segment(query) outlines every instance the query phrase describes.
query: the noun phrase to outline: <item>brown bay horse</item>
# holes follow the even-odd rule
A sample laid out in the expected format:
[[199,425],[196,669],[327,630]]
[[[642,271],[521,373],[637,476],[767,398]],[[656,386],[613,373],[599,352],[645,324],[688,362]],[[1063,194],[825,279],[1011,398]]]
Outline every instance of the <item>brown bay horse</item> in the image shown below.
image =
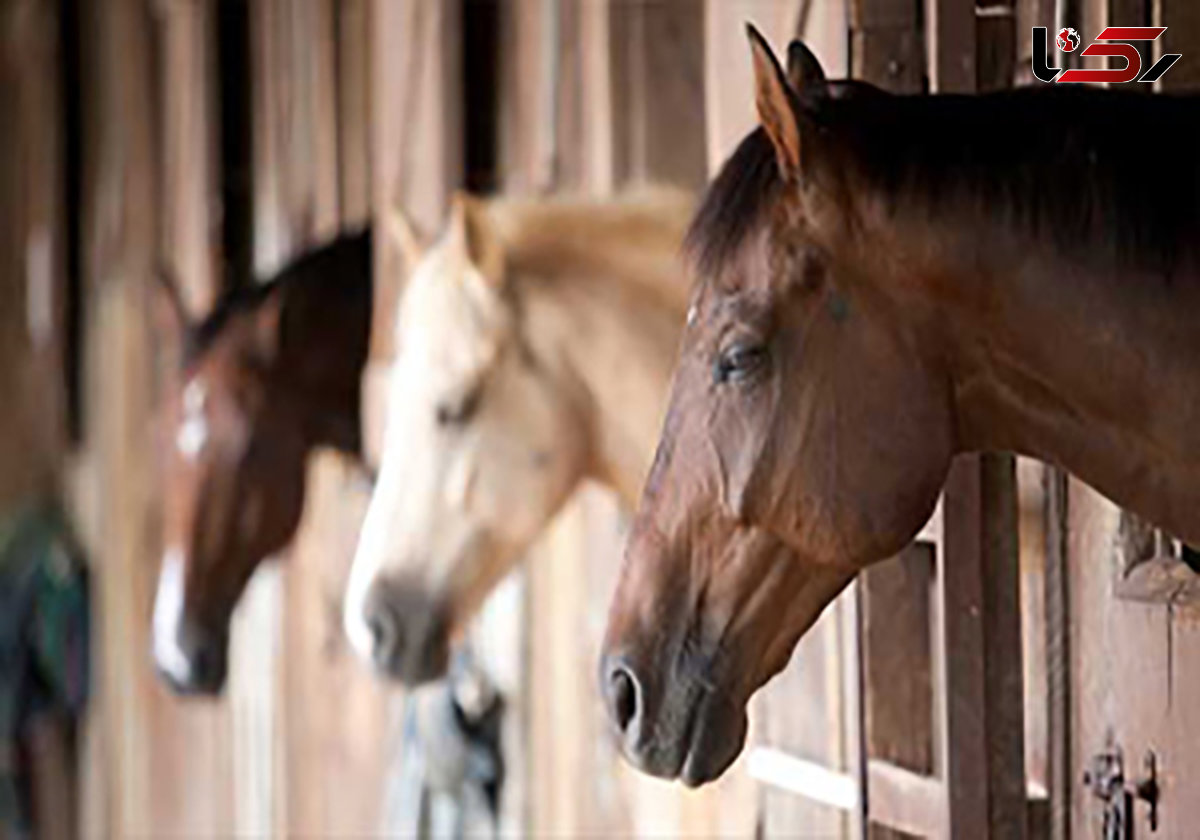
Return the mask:
[[315,447],[331,447],[358,457],[360,453],[360,380],[367,357],[372,302],[371,237],[370,231],[343,236],[293,261],[266,284],[231,291],[199,324],[188,321],[174,286],[164,281],[160,293],[161,327],[182,361],[160,410],[159,426],[164,438],[164,552],[154,607],[152,635],[154,663],[167,682],[180,692],[216,694],[225,683],[230,616],[256,565],[288,544],[297,529],[303,506],[306,458]]
[[749,697],[785,666],[798,639],[857,572],[905,547],[930,516],[956,453],[1009,450],[1053,462],[1186,540],[1200,542],[1200,164],[1200,100],[1087,89],[1017,91],[974,97],[868,95],[832,98],[820,66],[805,47],[793,42],[785,74],[763,39],[751,30],[759,127],[743,141],[712,185],[689,234],[688,253],[697,279],[658,451],[633,527],[607,633],[600,678],[626,756],[647,772],[697,785],[719,777],[743,747]]

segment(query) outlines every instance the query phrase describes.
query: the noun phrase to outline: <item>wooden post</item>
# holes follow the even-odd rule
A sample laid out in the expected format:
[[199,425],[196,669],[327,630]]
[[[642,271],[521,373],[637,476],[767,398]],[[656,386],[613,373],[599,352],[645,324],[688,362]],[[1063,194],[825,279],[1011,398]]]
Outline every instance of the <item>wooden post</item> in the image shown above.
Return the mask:
[[1020,663],[1019,576],[1017,549],[1015,462],[1010,455],[961,456],[955,463],[945,491],[943,560],[939,585],[939,628],[942,676],[945,695],[939,743],[940,767],[948,789],[946,826],[951,835],[1024,837],[1026,823],[1022,673]]
[[1046,535],[1046,563],[1045,586],[1046,618],[1047,721],[1050,740],[1048,754],[1048,788],[1050,804],[1049,837],[1053,840],[1068,840],[1071,836],[1072,795],[1074,779],[1071,760],[1072,737],[1071,646],[1069,607],[1071,598],[1068,583],[1068,484],[1066,474],[1059,469],[1047,467],[1045,475]]
[[[656,181],[695,189],[706,181],[707,164],[703,134],[705,102],[698,94],[703,88],[705,77],[704,49],[704,5],[702,0],[677,0],[671,3],[617,4],[610,15],[613,58],[613,135],[615,143],[614,175],[617,183]],[[687,137],[688,127],[701,133],[695,137]]]
[[9,395],[0,432],[0,509],[55,492],[58,464],[66,442],[65,341],[65,243],[62,158],[63,144],[59,123],[59,78],[58,15],[56,5],[45,0],[18,0],[0,8],[0,99],[8,116],[0,145],[0,344],[0,392]]

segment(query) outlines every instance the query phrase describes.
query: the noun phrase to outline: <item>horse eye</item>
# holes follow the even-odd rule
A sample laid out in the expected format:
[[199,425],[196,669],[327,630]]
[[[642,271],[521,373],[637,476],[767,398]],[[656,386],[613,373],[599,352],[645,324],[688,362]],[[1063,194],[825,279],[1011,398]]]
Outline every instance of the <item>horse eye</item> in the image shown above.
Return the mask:
[[438,405],[436,411],[437,424],[442,427],[459,426],[466,424],[478,410],[481,396],[481,388],[474,388],[458,398]]
[[718,383],[737,382],[745,381],[764,367],[768,358],[767,348],[762,344],[736,343],[721,353],[714,367],[714,381]]

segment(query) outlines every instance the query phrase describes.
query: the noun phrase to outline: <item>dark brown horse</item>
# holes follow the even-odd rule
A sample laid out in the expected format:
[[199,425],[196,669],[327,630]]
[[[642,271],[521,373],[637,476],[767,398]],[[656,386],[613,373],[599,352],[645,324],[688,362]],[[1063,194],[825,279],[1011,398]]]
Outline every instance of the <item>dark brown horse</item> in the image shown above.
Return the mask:
[[1006,449],[1058,463],[1116,500],[1188,540],[1200,541],[1200,101],[1089,89],[1020,91],[978,97],[861,95],[833,99],[815,57],[794,42],[786,75],[760,37],[751,33],[760,126],[741,144],[715,181],[693,224],[688,247],[698,276],[659,448],[630,537],[621,581],[611,612],[601,676],[626,755],[646,771],[697,785],[721,775],[743,746],[746,701],[786,664],[798,639],[857,571],[900,550],[931,514],[955,453]]
[[182,365],[161,410],[160,427],[165,433],[164,554],[154,609],[153,654],[159,672],[179,692],[218,693],[225,681],[229,622],[236,603],[257,564],[288,544],[297,527],[303,506],[306,455],[317,446],[328,446],[356,455],[360,453],[360,379],[367,356],[372,294],[371,235],[367,232],[338,239],[288,265],[271,282],[226,294],[210,315],[198,324],[189,324],[173,286],[164,283],[163,302],[169,334],[181,353]]

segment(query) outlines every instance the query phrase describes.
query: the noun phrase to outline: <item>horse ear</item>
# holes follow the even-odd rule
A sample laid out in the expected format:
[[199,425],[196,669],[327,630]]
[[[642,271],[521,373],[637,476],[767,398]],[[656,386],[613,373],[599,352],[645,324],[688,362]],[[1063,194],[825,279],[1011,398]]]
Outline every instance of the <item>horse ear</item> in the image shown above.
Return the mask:
[[179,287],[170,268],[164,265],[156,269],[152,295],[152,309],[153,325],[157,333],[177,347],[181,346],[191,328],[191,322],[188,316]]
[[505,259],[503,242],[494,227],[484,202],[480,199],[463,192],[456,192],[452,200],[449,240],[463,251],[491,286],[498,288],[503,284]]
[[405,273],[410,275],[423,256],[425,248],[403,209],[398,206],[387,212],[386,222],[388,234],[396,247],[402,259]]
[[793,95],[786,77],[770,47],[756,28],[751,24],[746,25],[751,48],[756,88],[756,105],[760,121],[774,148],[781,173],[786,180],[796,177],[800,174],[801,142],[799,118],[793,103]]
[[818,59],[804,43],[798,40],[792,40],[788,47],[787,60],[787,79],[793,91],[802,96],[824,96],[827,92],[827,79]]

